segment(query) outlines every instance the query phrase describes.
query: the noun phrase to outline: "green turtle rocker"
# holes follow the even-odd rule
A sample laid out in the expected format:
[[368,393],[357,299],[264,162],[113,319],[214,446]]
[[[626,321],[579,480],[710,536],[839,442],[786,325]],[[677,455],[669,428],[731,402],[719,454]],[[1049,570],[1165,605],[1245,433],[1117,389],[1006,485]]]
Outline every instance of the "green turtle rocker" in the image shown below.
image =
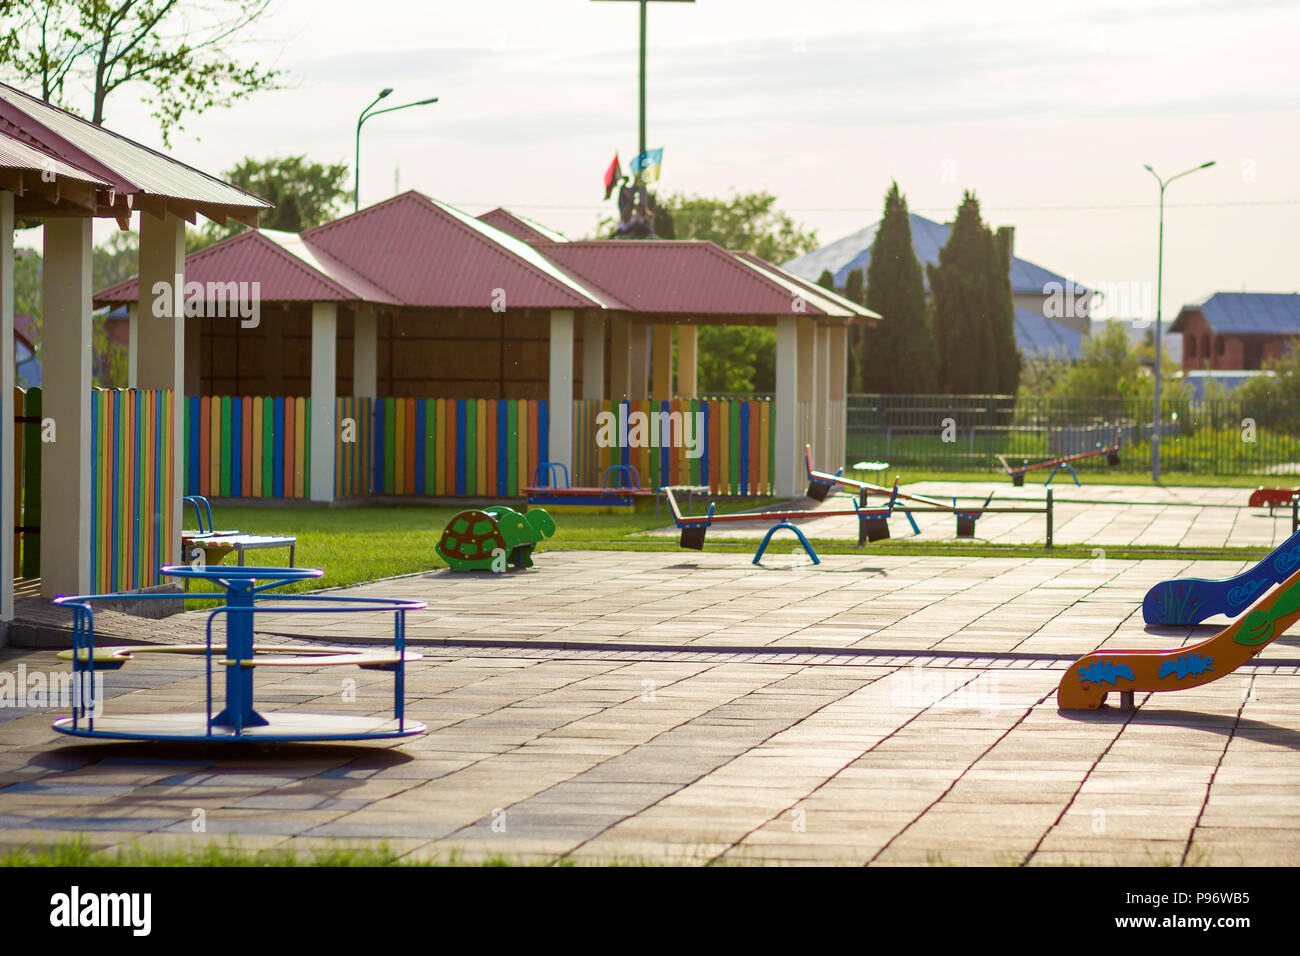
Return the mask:
[[533,565],[531,555],[535,547],[543,538],[552,536],[556,529],[555,521],[545,509],[532,509],[522,514],[506,506],[495,506],[477,510],[470,510],[456,514],[448,523],[435,549],[454,571],[505,571],[509,567],[530,569]]

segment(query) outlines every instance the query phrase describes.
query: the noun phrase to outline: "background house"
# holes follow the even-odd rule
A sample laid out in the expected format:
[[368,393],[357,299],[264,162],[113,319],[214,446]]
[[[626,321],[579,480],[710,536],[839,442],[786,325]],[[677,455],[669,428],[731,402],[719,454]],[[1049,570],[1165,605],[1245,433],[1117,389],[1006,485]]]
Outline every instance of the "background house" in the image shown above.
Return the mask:
[[[1026,355],[1036,357],[1076,358],[1080,354],[1083,337],[1090,334],[1091,290],[1043,267],[1014,256],[1014,229],[1008,228],[1012,236],[1013,257],[1009,274],[1015,307],[1014,326],[1018,348]],[[849,273],[855,269],[867,270],[879,222],[830,243],[785,264],[787,270],[814,283],[827,269],[831,272],[837,289],[843,289]],[[922,264],[938,264],[940,250],[948,241],[952,227],[911,212],[909,216],[914,251]]]
[[1183,306],[1170,330],[1183,336],[1182,364],[1185,370],[1249,371],[1261,369],[1265,361],[1282,355],[1288,339],[1300,334],[1300,293],[1280,293],[1218,292],[1199,305]]

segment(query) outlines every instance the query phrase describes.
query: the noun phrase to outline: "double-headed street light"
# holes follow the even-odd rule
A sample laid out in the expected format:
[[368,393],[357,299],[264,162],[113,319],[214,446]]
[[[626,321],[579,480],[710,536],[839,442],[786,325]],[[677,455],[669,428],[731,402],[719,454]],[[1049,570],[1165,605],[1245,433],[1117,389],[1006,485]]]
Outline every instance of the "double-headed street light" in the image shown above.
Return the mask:
[[1159,224],[1157,310],[1155,334],[1154,397],[1154,426],[1152,436],[1152,473],[1153,481],[1159,482],[1161,413],[1162,316],[1163,223],[1163,209],[1165,188],[1173,181],[1205,168],[1215,165],[1215,161],[1210,161],[1175,175],[1163,181],[1150,164],[1145,164],[1144,168],[1156,178],[1160,188],[1160,211]]
[[363,110],[358,119],[356,131],[356,149],[354,171],[355,175],[354,184],[354,211],[359,210],[360,137],[362,124],[371,117],[385,113],[417,106],[428,105],[438,102],[438,96],[398,106],[372,111],[374,106],[393,92],[393,88],[384,88],[372,103]]

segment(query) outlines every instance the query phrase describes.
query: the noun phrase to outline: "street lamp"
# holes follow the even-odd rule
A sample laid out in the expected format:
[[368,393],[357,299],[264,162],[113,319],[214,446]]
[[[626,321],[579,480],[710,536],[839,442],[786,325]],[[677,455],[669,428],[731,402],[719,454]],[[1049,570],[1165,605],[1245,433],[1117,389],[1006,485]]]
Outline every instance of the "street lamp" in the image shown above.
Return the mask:
[[1161,424],[1162,305],[1163,233],[1163,207],[1165,190],[1170,183],[1199,170],[1214,166],[1216,161],[1210,161],[1175,175],[1163,181],[1150,164],[1144,164],[1144,168],[1155,177],[1160,187],[1160,205],[1159,224],[1157,312],[1155,334],[1154,399],[1154,425],[1152,437],[1152,477],[1155,482],[1159,482],[1159,448]]
[[354,171],[354,212],[359,210],[360,137],[362,124],[371,117],[385,113],[416,106],[428,105],[438,102],[438,96],[410,103],[371,112],[374,106],[393,92],[393,88],[384,88],[372,103],[368,105],[359,117],[356,130],[356,149]]

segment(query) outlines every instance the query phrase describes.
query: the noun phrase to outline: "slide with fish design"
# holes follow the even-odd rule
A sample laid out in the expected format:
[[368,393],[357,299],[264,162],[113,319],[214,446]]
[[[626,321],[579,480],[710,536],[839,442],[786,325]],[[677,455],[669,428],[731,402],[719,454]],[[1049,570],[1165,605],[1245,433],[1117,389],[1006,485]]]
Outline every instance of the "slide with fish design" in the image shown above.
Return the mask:
[[1254,567],[1234,577],[1216,580],[1185,578],[1164,581],[1152,587],[1143,599],[1143,617],[1147,624],[1179,626],[1196,624],[1219,613],[1234,618],[1271,586],[1285,579],[1300,566],[1300,532],[1299,530]]
[[1096,709],[1104,703],[1108,693],[1159,692],[1183,690],[1208,683],[1226,676],[1256,655],[1300,618],[1300,573],[1299,569],[1265,595],[1244,615],[1210,638],[1197,644],[1170,650],[1103,650],[1087,654],[1071,665],[1058,686],[1058,706],[1063,710]]

